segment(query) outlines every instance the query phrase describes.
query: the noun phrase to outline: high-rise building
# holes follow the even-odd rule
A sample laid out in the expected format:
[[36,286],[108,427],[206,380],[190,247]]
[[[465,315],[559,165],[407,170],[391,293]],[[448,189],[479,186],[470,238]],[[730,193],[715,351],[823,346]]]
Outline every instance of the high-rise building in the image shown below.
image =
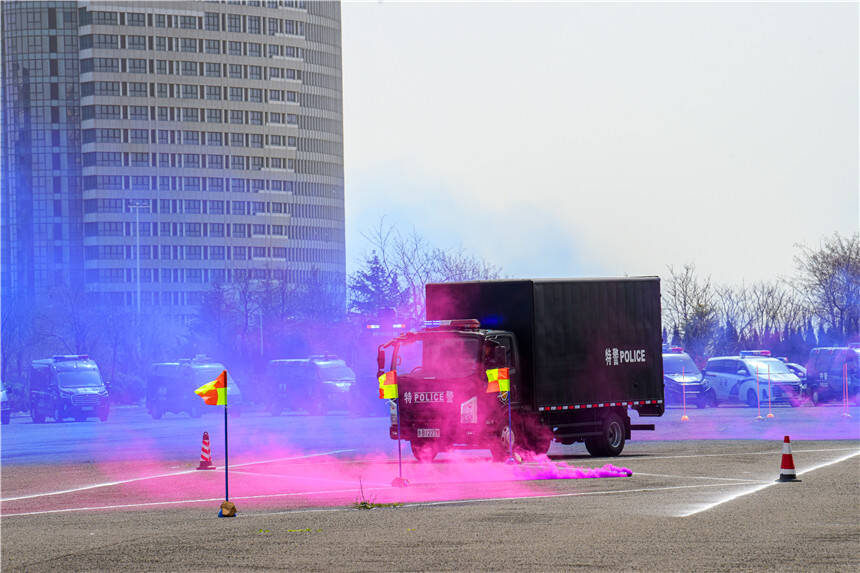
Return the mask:
[[340,6],[338,2],[248,1],[223,2],[103,1],[3,1],[2,286],[4,293],[45,294],[59,284],[83,289],[108,304],[168,308],[175,314],[190,314],[213,283],[268,279],[323,290],[342,307],[345,288],[344,207]]

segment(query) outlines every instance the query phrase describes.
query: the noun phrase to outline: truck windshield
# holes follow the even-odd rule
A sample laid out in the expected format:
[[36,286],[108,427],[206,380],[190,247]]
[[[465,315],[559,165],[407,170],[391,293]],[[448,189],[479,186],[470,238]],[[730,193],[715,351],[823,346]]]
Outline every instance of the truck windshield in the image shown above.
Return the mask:
[[475,337],[446,333],[438,333],[402,342],[398,345],[396,370],[398,374],[421,374],[427,376],[441,376],[459,378],[473,375],[478,369],[480,365],[479,354],[480,340]]
[[66,388],[83,388],[102,387],[103,385],[99,372],[93,368],[88,370],[79,370],[61,371],[57,372],[58,386]]
[[663,357],[663,369],[665,374],[675,374],[696,375],[700,372],[688,354],[665,354]]

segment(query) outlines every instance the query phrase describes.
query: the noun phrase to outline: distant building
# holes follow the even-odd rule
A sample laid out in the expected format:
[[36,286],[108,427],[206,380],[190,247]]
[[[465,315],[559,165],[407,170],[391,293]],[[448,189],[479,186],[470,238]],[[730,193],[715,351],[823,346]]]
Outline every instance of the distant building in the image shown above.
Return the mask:
[[252,279],[282,279],[293,285],[313,284],[325,290],[342,307],[345,295],[344,201],[340,6],[338,2],[273,1],[187,2],[136,1],[132,2],[2,2],[3,57],[2,80],[2,292],[42,296],[60,284],[84,289],[106,303],[134,306],[139,283],[142,305],[189,316],[213,283]]

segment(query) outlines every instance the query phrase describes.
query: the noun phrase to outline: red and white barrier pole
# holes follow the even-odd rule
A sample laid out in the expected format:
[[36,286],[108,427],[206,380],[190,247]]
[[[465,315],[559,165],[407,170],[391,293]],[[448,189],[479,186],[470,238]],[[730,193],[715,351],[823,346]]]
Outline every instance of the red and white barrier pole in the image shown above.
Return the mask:
[[770,370],[770,366],[768,363],[767,367],[768,381],[768,408],[769,412],[766,418],[772,419],[775,417],[772,411],[772,388]]
[[758,364],[756,364],[756,394],[758,409],[758,415],[756,416],[756,420],[764,420],[761,414],[760,386],[759,379],[759,373]]

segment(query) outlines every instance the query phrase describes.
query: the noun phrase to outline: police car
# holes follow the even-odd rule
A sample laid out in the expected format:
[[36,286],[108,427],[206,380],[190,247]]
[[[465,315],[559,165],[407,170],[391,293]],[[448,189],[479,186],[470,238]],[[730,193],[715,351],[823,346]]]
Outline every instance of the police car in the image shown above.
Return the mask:
[[699,408],[716,405],[716,395],[705,380],[692,358],[679,347],[664,345],[662,354],[663,364],[664,390],[664,399],[667,406],[695,405]]
[[793,406],[799,405],[804,389],[800,379],[781,361],[772,357],[769,350],[751,350],[740,352],[738,356],[713,357],[709,359],[703,373],[704,379],[714,391],[717,403],[728,402],[742,402],[751,407],[758,407],[759,403],[767,403],[769,399],[772,403],[786,402]]

